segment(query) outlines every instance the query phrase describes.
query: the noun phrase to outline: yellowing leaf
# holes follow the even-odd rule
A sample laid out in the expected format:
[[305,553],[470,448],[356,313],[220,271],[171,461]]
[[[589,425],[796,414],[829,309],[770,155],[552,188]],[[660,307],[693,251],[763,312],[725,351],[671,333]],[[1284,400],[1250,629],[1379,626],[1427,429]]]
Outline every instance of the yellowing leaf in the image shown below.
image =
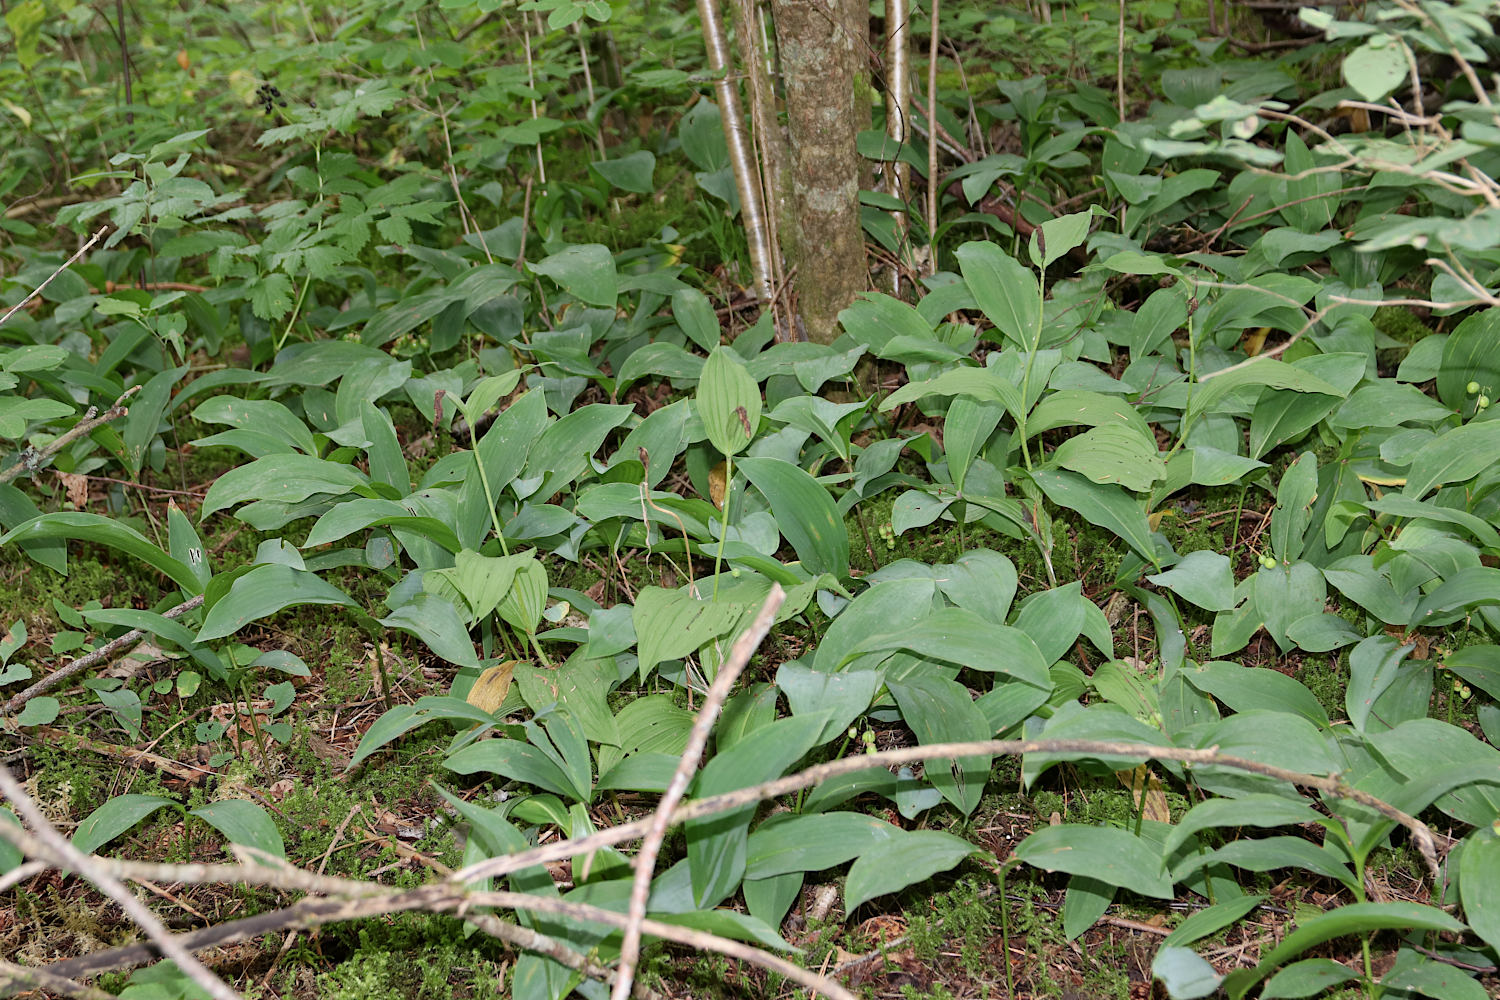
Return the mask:
[[723,510],[727,492],[727,463],[721,462],[709,471],[709,486],[710,498],[716,508]]
[[32,121],[32,117],[29,111],[9,100],[0,99],[0,106],[2,106],[11,114],[21,121],[22,125],[27,128],[30,128]]
[[497,711],[504,702],[510,688],[517,660],[507,660],[485,670],[480,676],[466,696],[467,703],[489,713]]
[[1131,791],[1135,807],[1141,810],[1145,819],[1156,822],[1167,823],[1171,821],[1170,810],[1160,781],[1147,765],[1143,764],[1129,771],[1114,772],[1120,783]]

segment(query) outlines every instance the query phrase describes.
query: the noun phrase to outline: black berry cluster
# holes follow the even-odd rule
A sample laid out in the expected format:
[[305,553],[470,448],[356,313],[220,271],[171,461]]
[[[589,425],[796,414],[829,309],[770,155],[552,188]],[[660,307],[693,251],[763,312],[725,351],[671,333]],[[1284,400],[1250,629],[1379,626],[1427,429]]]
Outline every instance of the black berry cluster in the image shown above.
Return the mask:
[[278,87],[270,83],[264,83],[256,90],[256,98],[261,105],[265,114],[270,115],[275,107],[287,107],[287,102]]

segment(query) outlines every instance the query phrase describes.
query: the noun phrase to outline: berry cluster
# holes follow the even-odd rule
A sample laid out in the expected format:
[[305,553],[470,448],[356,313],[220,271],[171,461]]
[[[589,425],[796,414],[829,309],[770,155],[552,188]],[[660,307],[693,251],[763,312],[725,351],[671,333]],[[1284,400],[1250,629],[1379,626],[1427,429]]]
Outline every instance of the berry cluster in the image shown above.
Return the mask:
[[256,90],[256,99],[261,105],[265,114],[270,115],[275,107],[287,107],[287,102],[278,87],[270,83],[264,83]]

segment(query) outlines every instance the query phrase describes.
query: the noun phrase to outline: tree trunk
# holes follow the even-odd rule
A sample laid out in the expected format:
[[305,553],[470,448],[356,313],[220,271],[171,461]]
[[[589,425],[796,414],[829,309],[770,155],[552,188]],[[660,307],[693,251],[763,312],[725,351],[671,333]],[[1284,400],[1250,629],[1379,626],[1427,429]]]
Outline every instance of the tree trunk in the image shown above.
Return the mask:
[[827,344],[837,336],[837,314],[869,285],[858,203],[861,161],[856,148],[861,102],[868,122],[867,13],[857,36],[850,28],[852,16],[831,20],[829,15],[855,5],[819,0],[772,0],[790,132],[790,175],[797,216],[795,289],[808,340]]

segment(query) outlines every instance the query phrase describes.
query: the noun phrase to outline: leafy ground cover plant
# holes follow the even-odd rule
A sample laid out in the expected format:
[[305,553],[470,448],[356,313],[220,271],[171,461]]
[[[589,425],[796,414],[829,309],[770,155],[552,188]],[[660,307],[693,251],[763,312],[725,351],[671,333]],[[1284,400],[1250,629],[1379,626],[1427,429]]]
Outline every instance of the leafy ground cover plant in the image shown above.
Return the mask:
[[[450,917],[513,948],[510,996],[629,992],[639,937],[718,951],[756,968],[723,989],[800,987],[840,997],[850,986],[806,971],[833,885],[844,917],[901,920],[950,871],[993,880],[999,959],[973,963],[995,992],[1037,993],[1067,942],[1180,905],[1142,962],[1172,996],[1485,996],[1495,985],[1500,666],[1496,513],[1494,226],[1490,3],[1396,5],[1360,21],[1311,12],[1295,57],[1239,59],[1216,23],[1201,34],[1153,7],[1120,24],[1114,5],[1079,5],[1113,29],[1068,44],[1138,62],[1150,102],[1051,75],[940,85],[931,130],[964,145],[936,178],[912,157],[941,214],[925,220],[899,197],[870,197],[870,238],[900,258],[889,210],[930,233],[932,268],[849,304],[832,345],[778,339],[775,312],[745,310],[722,263],[743,253],[733,179],[686,15],[567,3],[410,5],[235,13],[210,33],[175,11],[154,26],[195,40],[150,80],[175,89],[108,133],[37,53],[126,74],[86,35],[96,11],[45,22],[33,0],[11,11],[7,73],[35,93],[15,179],[70,177],[61,225],[113,230],[69,259],[19,212],[7,212],[0,434],[14,445],[0,483],[9,629],[0,650],[4,725],[32,779],[3,788],[26,827],[1,824],[0,878],[38,929],[54,924],[37,881],[48,865],[80,869],[117,900],[115,879],[263,887],[242,921],[206,921],[183,946],[410,910]],[[41,763],[58,738],[147,767],[173,783],[139,792]],[[1008,901],[1019,879],[1053,893],[1059,942],[1024,961]],[[148,997],[228,990],[203,965],[183,959],[113,988]],[[121,948],[2,974],[48,987],[143,961]],[[42,585],[101,563],[130,566],[131,584],[43,606]],[[359,787],[344,816],[288,817],[297,788]],[[994,46],[998,24],[960,7],[938,23],[977,56]],[[358,813],[382,855],[325,872]],[[1038,812],[1033,804],[1056,792],[1117,804],[1114,816]],[[198,120],[194,66],[223,78],[219,127]],[[258,988],[307,992],[270,952]],[[233,867],[152,866],[163,843],[183,862],[220,860],[221,836]],[[304,45],[336,71],[325,81],[295,71]],[[133,647],[146,662],[97,676],[91,670]],[[1008,812],[1025,819],[1008,842],[989,833]],[[620,851],[652,830],[661,855]],[[112,156],[73,147],[87,125]]]

